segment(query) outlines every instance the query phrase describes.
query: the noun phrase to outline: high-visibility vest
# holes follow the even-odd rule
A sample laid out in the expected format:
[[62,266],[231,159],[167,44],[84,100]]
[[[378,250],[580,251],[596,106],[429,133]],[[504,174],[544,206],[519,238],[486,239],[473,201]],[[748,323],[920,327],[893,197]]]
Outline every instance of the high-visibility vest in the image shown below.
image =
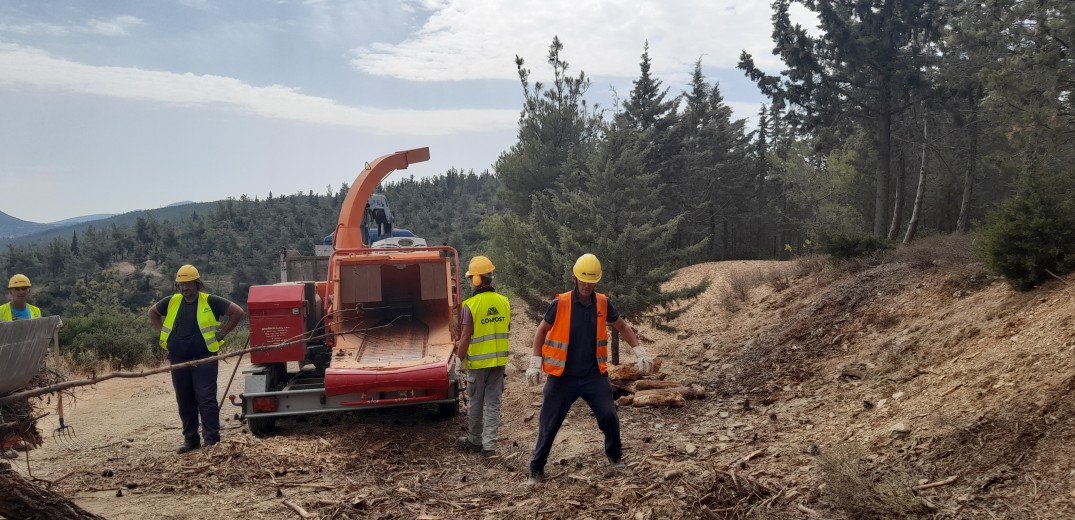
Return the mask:
[[[572,301],[572,292],[568,291],[557,295],[558,302],[555,320],[551,329],[546,336],[542,349],[542,368],[545,373],[555,376],[559,376],[563,374],[566,363],[570,337]],[[607,297],[603,294],[594,292],[597,309],[596,357],[600,373],[604,374],[607,370],[608,348],[608,334],[606,325],[607,317]]]
[[[14,321],[14,314],[10,302],[0,305],[0,321]],[[31,319],[40,318],[41,316],[41,312],[39,308],[35,306],[27,304],[31,314]]]
[[493,291],[488,291],[474,295],[463,302],[470,310],[473,321],[473,333],[467,351],[466,369],[480,369],[504,366],[508,363],[509,355],[510,304],[508,298]]
[[[217,352],[224,341],[216,341],[217,331],[220,324],[208,302],[209,295],[204,292],[199,292],[197,315],[198,325],[207,347],[210,352]],[[169,302],[168,308],[160,334],[159,344],[162,348],[167,349],[167,341],[171,332],[183,298],[182,294],[176,293]]]

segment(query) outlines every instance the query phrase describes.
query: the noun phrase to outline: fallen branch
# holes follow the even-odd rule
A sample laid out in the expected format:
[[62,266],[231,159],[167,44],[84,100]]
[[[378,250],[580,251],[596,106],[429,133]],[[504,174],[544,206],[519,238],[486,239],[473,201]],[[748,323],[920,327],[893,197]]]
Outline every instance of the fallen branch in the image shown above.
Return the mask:
[[956,481],[958,477],[956,476],[951,476],[947,478],[942,480],[924,484],[914,486],[912,489],[917,491],[922,490],[948,485]]
[[822,515],[818,511],[811,509],[800,503],[796,505],[796,509],[806,514],[813,516],[819,517]]
[[288,499],[283,501],[284,505],[292,509],[299,514],[301,518],[305,519],[316,518],[318,515],[310,513],[303,508],[297,504]]
[[1071,285],[1070,283],[1065,280],[1048,269],[1044,270],[1050,275],[1064,283],[1066,285]]
[[0,398],[0,406],[38,396],[57,392],[71,388],[96,384],[114,378],[138,378],[171,371],[181,368],[202,365],[253,352],[266,351],[281,348],[294,343],[306,342],[305,338],[277,344],[250,348],[224,354],[182,363],[172,364],[164,367],[136,372],[116,372],[89,379],[69,381],[12,394]]

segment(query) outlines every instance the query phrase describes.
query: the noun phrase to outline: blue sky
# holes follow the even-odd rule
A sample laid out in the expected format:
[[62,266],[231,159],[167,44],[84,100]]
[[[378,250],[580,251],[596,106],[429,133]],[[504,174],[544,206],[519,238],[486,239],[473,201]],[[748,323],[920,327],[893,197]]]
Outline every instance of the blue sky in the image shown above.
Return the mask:
[[432,159],[389,177],[436,175],[452,168],[490,172],[497,157],[514,143],[522,95],[514,62],[516,54],[525,59],[533,80],[547,81],[552,74],[544,59],[553,36],[560,36],[571,72],[585,71],[593,80],[588,99],[607,108],[629,94],[647,40],[654,74],[675,94],[681,93],[696,60],[701,59],[708,81],[717,81],[737,117],[753,118],[764,99],[734,66],[742,49],[752,53],[760,65],[773,71],[769,0],[358,0],[112,0],[104,3],[78,0],[5,0],[0,9],[0,210],[25,221],[50,222],[82,215],[156,208],[176,202],[327,190],[353,181],[365,162],[398,150],[430,146]]

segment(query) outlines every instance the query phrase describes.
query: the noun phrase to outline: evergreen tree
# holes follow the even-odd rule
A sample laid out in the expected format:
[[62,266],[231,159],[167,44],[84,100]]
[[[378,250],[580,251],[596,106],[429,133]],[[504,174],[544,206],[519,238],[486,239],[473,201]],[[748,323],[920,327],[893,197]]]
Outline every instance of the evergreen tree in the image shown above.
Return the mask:
[[[822,136],[847,129],[842,120],[848,116],[873,131],[876,158],[874,171],[873,233],[880,237],[886,230],[891,172],[891,158],[893,117],[909,106],[899,101],[922,96],[926,89],[924,72],[932,57],[925,49],[939,38],[941,0],[775,0],[774,5],[774,53],[780,56],[787,68],[778,76],[768,75],[756,67],[752,57],[743,51],[739,66],[777,106],[790,108],[789,116]],[[789,11],[793,1],[817,14],[821,34],[815,38],[799,25],[791,22]]]
[[578,167],[586,156],[586,150],[594,136],[597,119],[589,113],[584,96],[591,83],[583,71],[574,77],[568,75],[568,63],[560,57],[564,46],[555,36],[549,49],[547,60],[553,70],[553,83],[548,89],[540,81],[530,85],[530,70],[524,67],[524,60],[517,56],[516,64],[524,95],[524,105],[520,116],[517,143],[497,159],[495,170],[502,187],[501,198],[507,209],[517,214],[526,215],[531,211],[531,195],[552,186]]

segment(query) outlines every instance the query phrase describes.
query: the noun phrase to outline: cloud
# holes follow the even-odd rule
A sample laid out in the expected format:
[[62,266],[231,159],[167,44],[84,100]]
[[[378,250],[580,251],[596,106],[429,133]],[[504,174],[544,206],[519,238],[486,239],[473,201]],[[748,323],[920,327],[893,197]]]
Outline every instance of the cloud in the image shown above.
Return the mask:
[[734,68],[743,49],[751,53],[761,67],[773,66],[770,1],[764,0],[626,0],[587,1],[571,0],[516,0],[510,3],[491,0],[427,0],[422,6],[432,12],[425,24],[410,37],[399,43],[380,42],[354,49],[353,65],[366,73],[418,81],[448,81],[458,79],[515,79],[514,55],[521,55],[529,65],[542,64],[554,34],[566,45],[562,57],[576,70],[584,70],[591,76],[636,77],[643,44],[649,40],[653,72],[658,75],[687,74],[699,57],[705,67]]
[[92,66],[57,58],[42,51],[11,44],[0,44],[0,86],[24,86],[134,100],[161,102],[170,104],[225,107],[267,118],[296,121],[312,124],[348,127],[379,135],[431,136],[514,128],[517,124],[518,112],[514,110],[428,110],[382,109],[341,105],[330,99],[302,94],[293,88],[278,85],[254,86],[230,77],[174,73],[133,68]]
[[92,19],[81,25],[61,25],[37,22],[25,23],[0,23],[0,33],[36,36],[67,36],[79,34],[91,34],[109,37],[116,37],[127,36],[131,28],[145,24],[142,19],[136,17],[123,15],[105,19]]

